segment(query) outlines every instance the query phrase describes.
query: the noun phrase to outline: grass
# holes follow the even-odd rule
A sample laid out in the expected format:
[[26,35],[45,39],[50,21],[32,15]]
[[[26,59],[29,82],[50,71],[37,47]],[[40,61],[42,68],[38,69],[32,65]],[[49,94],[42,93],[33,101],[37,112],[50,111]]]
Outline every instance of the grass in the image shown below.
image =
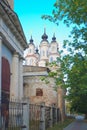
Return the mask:
[[68,119],[64,119],[66,120],[64,122],[60,122],[53,127],[46,129],[49,130],[63,130],[63,128],[64,128],[70,124],[70,123],[74,121],[74,119],[70,119],[72,118]]

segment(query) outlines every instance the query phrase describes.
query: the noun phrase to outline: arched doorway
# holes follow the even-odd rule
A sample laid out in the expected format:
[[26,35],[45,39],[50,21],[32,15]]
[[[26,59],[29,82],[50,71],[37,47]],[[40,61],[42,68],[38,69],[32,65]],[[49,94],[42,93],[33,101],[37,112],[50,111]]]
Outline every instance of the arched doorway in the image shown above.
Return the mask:
[[2,79],[2,83],[1,94],[2,103],[5,103],[9,101],[10,95],[10,65],[8,60],[4,57],[2,57],[2,77],[1,75]]
[[5,128],[8,128],[9,116],[9,105],[10,91],[10,65],[8,61],[5,57],[2,57],[2,73],[1,78],[2,80],[1,84],[2,82],[1,86],[2,84],[1,89],[1,106],[2,110],[1,108],[1,114],[2,118],[5,123]]

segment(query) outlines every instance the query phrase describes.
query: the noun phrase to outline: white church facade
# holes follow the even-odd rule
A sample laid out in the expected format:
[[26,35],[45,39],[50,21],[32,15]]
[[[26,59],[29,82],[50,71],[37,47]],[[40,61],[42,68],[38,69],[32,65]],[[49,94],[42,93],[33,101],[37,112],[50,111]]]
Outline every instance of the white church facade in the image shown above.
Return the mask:
[[4,0],[0,0],[0,99],[1,99],[5,101],[5,99],[9,99],[12,98],[17,99],[21,99],[23,96],[23,63],[24,49],[26,49],[27,45],[26,39],[20,22],[17,15],[13,10],[13,0],[8,0],[10,1]]
[[47,63],[54,62],[52,61],[57,61],[57,57],[59,57],[59,51],[58,44],[56,40],[55,34],[53,35],[52,40],[49,44],[47,33],[46,35],[46,31],[44,28],[44,34],[42,35],[42,39],[40,44],[38,49],[37,47],[36,49],[35,44],[33,40],[32,35],[29,43],[29,46],[27,50],[27,53],[25,57],[26,61],[25,64],[27,65],[36,66],[40,66],[45,67]]
[[[58,57],[60,56],[59,53],[58,43],[57,43],[56,39],[55,34],[53,35],[52,40],[51,42],[48,41],[48,37],[46,33],[46,31],[44,28],[44,33],[43,33],[41,42],[40,43],[39,48],[36,48],[32,36],[31,37],[30,41],[28,45],[27,52],[25,57],[25,61],[26,61],[24,66],[23,67],[23,73],[24,91],[24,97],[28,97],[29,98],[31,103],[38,104],[44,103],[46,106],[50,106],[55,105],[58,107],[58,94],[56,90],[55,92],[56,82],[55,84],[55,79],[51,77],[48,77],[48,73],[52,70],[49,69],[56,71],[54,68],[50,68],[48,64],[55,61],[56,62]],[[43,79],[44,76],[46,80],[49,80],[49,83],[47,83],[40,79]]]

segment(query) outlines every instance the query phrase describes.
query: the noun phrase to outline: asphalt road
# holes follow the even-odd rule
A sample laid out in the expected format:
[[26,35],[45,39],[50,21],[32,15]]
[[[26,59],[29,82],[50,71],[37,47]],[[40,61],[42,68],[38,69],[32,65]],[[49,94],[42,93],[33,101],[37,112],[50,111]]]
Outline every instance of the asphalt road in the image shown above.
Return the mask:
[[70,124],[65,128],[62,130],[87,130],[87,123],[85,122],[83,121],[85,120],[75,120],[77,121],[73,122]]

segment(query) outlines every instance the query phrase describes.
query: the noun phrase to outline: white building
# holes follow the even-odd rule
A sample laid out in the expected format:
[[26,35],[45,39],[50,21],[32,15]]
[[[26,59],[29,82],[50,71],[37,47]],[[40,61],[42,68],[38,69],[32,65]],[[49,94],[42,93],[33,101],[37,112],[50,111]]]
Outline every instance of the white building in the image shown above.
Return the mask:
[[21,99],[23,96],[23,81],[22,66],[24,51],[25,48],[26,50],[27,44],[26,39],[21,25],[17,15],[12,9],[13,7],[13,1],[11,0],[9,0],[9,2],[6,0],[0,0],[0,98],[12,98]]
[[39,46],[39,51],[38,48],[35,47],[35,43],[33,41],[32,36],[29,43],[29,46],[27,50],[28,50],[26,55],[25,57],[26,61],[26,65],[35,66],[40,66],[45,67],[46,65],[46,63],[51,63],[49,62],[57,61],[57,57],[59,57],[58,43],[57,43],[56,39],[55,34],[53,35],[51,43],[49,43],[47,39],[48,39],[48,37],[45,30],[44,29],[44,34],[42,36],[42,40]]
[[[46,30],[44,30],[44,34],[42,35],[42,39],[39,46],[39,49],[35,47],[35,44],[32,37],[31,37],[25,58],[26,60],[26,66],[25,64],[23,68],[24,72],[23,74],[24,84],[24,96],[29,98],[31,103],[38,104],[42,103],[43,102],[46,104],[44,105],[50,106],[54,104],[57,106],[58,106],[58,98],[57,91],[55,91],[56,83],[55,84],[55,79],[51,77],[48,77],[48,74],[51,69],[53,70],[51,71],[56,71],[56,69],[54,65],[52,68],[48,65],[49,66],[46,66],[47,64],[53,62],[53,61],[57,61],[57,57],[59,57],[58,43],[57,43],[56,39],[55,34],[53,35],[52,40],[51,42],[48,41],[48,37],[46,33]],[[45,78],[45,80],[41,80],[44,76]],[[49,83],[45,83],[48,82],[49,80]],[[48,81],[45,81],[46,79]],[[58,65],[57,68],[58,70]]]

